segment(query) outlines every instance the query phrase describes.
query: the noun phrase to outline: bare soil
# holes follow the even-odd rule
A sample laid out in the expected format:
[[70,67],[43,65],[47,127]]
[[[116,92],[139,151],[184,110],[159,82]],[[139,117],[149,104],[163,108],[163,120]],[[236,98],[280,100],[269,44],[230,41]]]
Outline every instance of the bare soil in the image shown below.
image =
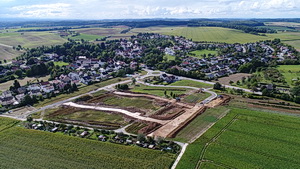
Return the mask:
[[218,79],[218,82],[222,83],[220,84],[230,85],[230,83],[228,82],[233,81],[235,84],[237,81],[241,81],[244,76],[245,78],[251,76],[251,74],[243,73],[236,73],[238,74],[233,74],[227,77],[223,77]]

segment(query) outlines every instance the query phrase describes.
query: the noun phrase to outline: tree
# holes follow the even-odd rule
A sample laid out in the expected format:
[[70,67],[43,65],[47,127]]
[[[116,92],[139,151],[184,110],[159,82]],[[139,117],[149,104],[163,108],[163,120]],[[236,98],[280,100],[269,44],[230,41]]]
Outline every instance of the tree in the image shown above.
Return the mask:
[[294,102],[300,104],[300,96],[298,96],[294,98]]
[[213,89],[220,90],[222,90],[222,85],[218,82],[214,84]]
[[14,88],[17,89],[21,87],[20,83],[16,80],[15,80],[13,84]]
[[300,96],[300,86],[299,86],[292,88],[291,91],[290,90],[291,95],[296,96]]
[[7,63],[7,61],[8,60],[4,59],[4,63]]
[[72,89],[74,91],[78,91],[78,88],[76,84],[74,83],[73,82]]
[[229,84],[232,85],[234,82],[230,80]]
[[20,78],[22,78],[23,73],[22,70],[18,69],[19,70],[16,70],[15,74]]
[[138,141],[142,142],[146,140],[145,135],[143,134],[138,134],[137,139]]

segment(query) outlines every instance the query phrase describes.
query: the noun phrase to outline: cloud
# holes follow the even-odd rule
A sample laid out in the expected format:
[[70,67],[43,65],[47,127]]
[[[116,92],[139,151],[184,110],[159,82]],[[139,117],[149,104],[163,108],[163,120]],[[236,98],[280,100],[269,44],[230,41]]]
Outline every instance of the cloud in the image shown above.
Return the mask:
[[[149,0],[145,1],[141,0],[51,0],[52,3],[45,3],[47,0],[28,0],[24,1],[8,0],[3,1],[11,1],[11,3],[6,3],[2,5],[0,0],[0,17],[3,16],[8,15],[16,17],[37,18],[59,18],[82,19],[112,19],[135,18],[199,18],[204,17],[213,18],[236,17],[234,18],[251,17],[300,17],[300,8],[296,5],[300,3],[300,0],[220,0],[172,0]],[[7,4],[11,4],[11,6],[7,6]]]
[[70,10],[71,5],[70,4],[62,3],[56,3],[52,4],[45,4],[33,5],[29,5],[15,6],[11,8],[11,11],[14,12],[17,17],[24,17],[43,18],[54,18],[58,17],[61,18],[65,17],[69,17],[69,16],[71,9]]

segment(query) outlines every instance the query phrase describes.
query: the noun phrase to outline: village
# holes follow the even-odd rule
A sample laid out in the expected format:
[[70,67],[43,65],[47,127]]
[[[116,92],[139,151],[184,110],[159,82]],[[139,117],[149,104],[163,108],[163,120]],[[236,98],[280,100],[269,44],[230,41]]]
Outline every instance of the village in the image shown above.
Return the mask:
[[[254,43],[240,44],[198,44],[186,39],[182,37],[154,34],[139,34],[129,40],[125,39],[121,39],[115,42],[114,58],[98,59],[85,56],[76,56],[74,60],[63,68],[70,71],[66,74],[62,74],[49,81],[43,81],[32,84],[28,84],[24,86],[16,85],[13,90],[9,90],[2,92],[0,98],[2,106],[18,106],[25,100],[26,94],[35,100],[41,100],[53,97],[62,93],[77,91],[77,86],[88,85],[99,82],[119,76],[123,76],[134,73],[136,70],[145,68],[156,69],[158,67],[148,64],[148,60],[143,59],[148,49],[143,44],[149,40],[154,40],[159,42],[163,46],[155,46],[156,50],[164,55],[174,56],[179,64],[174,65],[172,61],[164,63],[164,70],[169,73],[180,72],[197,72],[194,74],[204,74],[200,77],[204,80],[212,80],[240,72],[239,68],[255,59],[263,63],[269,62],[273,60],[277,62],[281,62],[287,59],[292,60],[296,58],[292,50],[287,47],[279,45],[279,42],[273,41],[263,41]],[[26,60],[15,60],[11,62],[10,70],[3,68],[0,73],[0,76],[6,76],[20,70],[25,72],[36,65],[44,65],[50,62],[61,62],[65,60],[65,56],[60,56],[55,53],[45,53],[37,58]],[[197,57],[189,56],[188,53],[199,49],[217,50],[219,54],[214,54],[209,56]],[[162,79],[174,83],[175,79],[166,79]],[[161,64],[160,60],[156,61],[150,61],[157,64]],[[34,65],[27,64],[29,61],[35,63]],[[276,49],[270,47],[275,45]],[[26,102],[24,105],[31,104]],[[108,46],[111,44],[104,44]]]

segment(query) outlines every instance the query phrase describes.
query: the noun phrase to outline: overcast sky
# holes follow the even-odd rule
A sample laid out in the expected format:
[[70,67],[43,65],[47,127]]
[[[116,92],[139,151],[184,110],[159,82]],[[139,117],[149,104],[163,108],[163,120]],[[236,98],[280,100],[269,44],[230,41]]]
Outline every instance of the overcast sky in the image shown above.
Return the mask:
[[44,19],[114,19],[147,18],[279,18],[300,18],[300,0],[0,0],[0,18],[28,18],[33,19],[37,18]]

